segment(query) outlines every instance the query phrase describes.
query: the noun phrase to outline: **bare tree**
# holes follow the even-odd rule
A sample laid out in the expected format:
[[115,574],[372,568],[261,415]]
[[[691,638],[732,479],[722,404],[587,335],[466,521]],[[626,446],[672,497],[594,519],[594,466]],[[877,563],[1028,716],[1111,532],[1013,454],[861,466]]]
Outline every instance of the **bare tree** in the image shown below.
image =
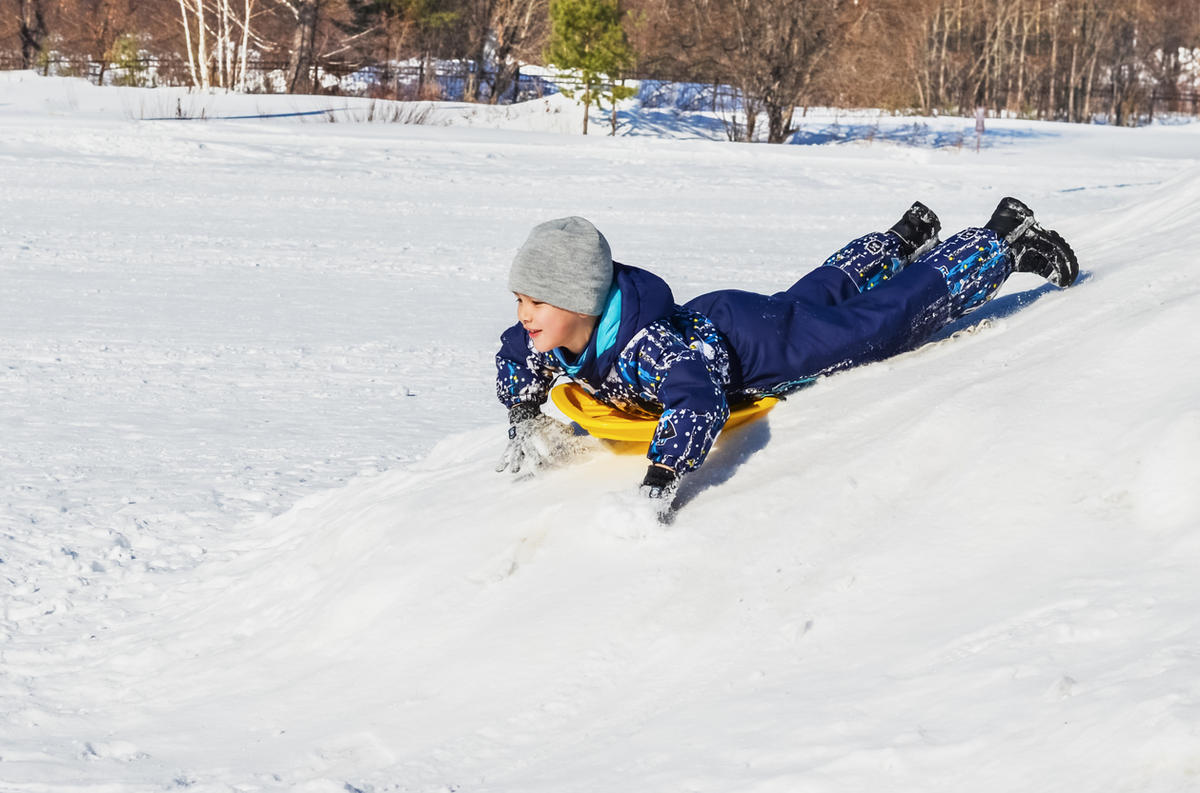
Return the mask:
[[[188,61],[193,85],[208,89],[211,84],[209,68],[209,52],[207,44],[207,27],[203,0],[178,0],[185,37]],[[193,26],[197,32],[194,39],[192,33]]]
[[768,142],[781,143],[791,134],[794,108],[807,102],[820,72],[830,54],[853,36],[867,11],[867,5],[850,0],[677,0],[683,5],[675,15],[687,25],[681,34],[715,59],[715,68],[738,87],[746,104],[746,138],[752,140],[755,126],[755,106],[761,106],[767,115]]
[[812,97],[815,101],[836,106],[865,106],[892,109],[931,108],[938,77],[937,45],[945,40],[945,20],[939,0],[874,0],[867,5],[856,28],[848,32],[844,41],[829,53],[813,86]]
[[[519,66],[515,61],[516,55],[537,52],[544,36],[548,0],[458,0],[451,5],[460,36],[461,54],[468,68],[463,97],[469,101],[480,101],[486,86],[491,103],[507,94],[515,83]],[[492,66],[496,70],[494,76],[488,77]]]
[[21,49],[22,68],[31,69],[35,67],[39,56],[43,50],[43,45],[48,33],[46,22],[45,6],[43,0],[19,0],[19,34]]
[[1182,110],[1181,91],[1189,76],[1186,72],[1188,54],[1194,58],[1196,43],[1200,38],[1200,6],[1192,0],[1160,0],[1143,21],[1141,38],[1146,44],[1146,50],[1140,61],[1153,82],[1152,99],[1161,99],[1169,111]]
[[136,25],[133,18],[136,10],[136,0],[78,0],[78,13],[76,17],[81,41],[90,48],[93,57],[98,58],[100,66],[98,80],[103,83],[105,74],[109,66],[115,43],[122,35],[129,34]]
[[204,88],[216,87],[245,90],[247,85],[248,55],[252,41],[264,45],[252,32],[256,0],[178,0],[179,14],[190,77],[193,85]]
[[288,92],[308,91],[315,87],[316,48],[316,37],[323,0],[274,0],[289,11],[295,22],[290,42],[286,82]]
[[493,104],[516,89],[519,78],[519,58],[530,58],[541,50],[546,37],[548,8],[547,0],[497,0],[492,12],[490,30],[494,40],[493,56],[496,66],[496,74],[490,91],[490,100]]

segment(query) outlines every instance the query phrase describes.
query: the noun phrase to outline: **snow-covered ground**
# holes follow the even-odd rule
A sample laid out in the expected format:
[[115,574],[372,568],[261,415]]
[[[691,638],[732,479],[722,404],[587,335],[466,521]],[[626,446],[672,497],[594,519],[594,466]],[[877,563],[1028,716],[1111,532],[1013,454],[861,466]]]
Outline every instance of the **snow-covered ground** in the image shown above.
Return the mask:
[[[1200,124],[1123,129],[997,120],[977,155],[970,120],[813,116],[795,146],[722,144],[720,121],[698,114],[627,110],[620,138],[574,136],[579,113],[561,98],[508,108],[339,105],[338,116],[148,122],[190,102],[189,116],[272,114],[328,109],[328,98],[207,96],[167,90],[97,89],[78,81],[0,74],[0,791],[343,791],[820,793],[838,791],[1192,791],[1200,788],[1200,287]],[[664,274],[681,300],[723,285],[772,291],[791,282],[850,237],[889,225],[914,197],[932,205],[948,230],[982,222],[1003,195],[1020,195],[1076,246],[1085,276],[1065,293],[1020,274],[949,342],[827,379],[722,440],[707,465],[685,483],[678,519],[660,527],[631,495],[645,464],[597,449],[576,464],[521,483],[492,472],[506,428],[490,382],[498,332],[514,319],[506,265],[533,223],[581,213],[607,233],[617,258]],[[428,124],[376,123],[387,112]]]

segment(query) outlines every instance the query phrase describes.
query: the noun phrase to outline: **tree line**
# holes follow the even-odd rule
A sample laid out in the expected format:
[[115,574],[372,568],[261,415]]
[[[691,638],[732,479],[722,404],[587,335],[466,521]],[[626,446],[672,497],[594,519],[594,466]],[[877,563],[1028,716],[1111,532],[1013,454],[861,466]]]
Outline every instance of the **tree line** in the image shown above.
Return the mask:
[[739,98],[742,137],[755,139],[764,120],[767,140],[781,142],[793,132],[796,114],[813,105],[858,106],[964,114],[981,107],[1028,118],[1136,124],[1164,111],[1196,113],[1200,46],[1200,4],[1194,0],[0,0],[0,66],[49,70],[49,64],[88,64],[93,74],[153,60],[158,79],[201,87],[262,88],[247,77],[270,69],[278,77],[273,90],[308,92],[338,90],[328,77],[370,70],[369,93],[395,97],[397,64],[420,64],[424,98],[437,98],[436,63],[459,63],[468,82],[462,94],[469,101],[496,101],[511,96],[522,63],[548,64],[582,75],[581,98],[590,103],[607,89],[614,102],[625,79],[644,78],[730,86]]
[[[323,75],[345,75],[371,66],[380,95],[386,93],[392,65],[415,58],[429,64],[438,59],[453,59],[476,65],[495,64],[488,77],[495,95],[504,96],[504,82],[515,77],[518,63],[539,60],[547,36],[547,0],[0,0],[0,57],[5,68],[46,69],[50,63],[83,73],[98,63],[101,71],[139,62],[154,62],[156,79],[203,87],[248,89],[248,73],[272,71],[283,75],[271,88],[299,94],[331,90]],[[468,98],[479,99],[482,86],[471,85]]]

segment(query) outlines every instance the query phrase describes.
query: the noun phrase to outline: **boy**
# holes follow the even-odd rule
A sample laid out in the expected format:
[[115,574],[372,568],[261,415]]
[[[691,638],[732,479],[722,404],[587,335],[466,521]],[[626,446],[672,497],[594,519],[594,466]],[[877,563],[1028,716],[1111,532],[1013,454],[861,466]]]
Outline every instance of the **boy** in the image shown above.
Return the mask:
[[602,401],[626,412],[658,419],[641,491],[650,498],[670,498],[681,475],[700,467],[729,415],[729,405],[790,391],[825,374],[892,356],[923,343],[939,329],[990,299],[1013,271],[1037,273],[1063,289],[1079,276],[1076,255],[1060,235],[1037,224],[1031,210],[1016,198],[1004,198],[984,228],[970,228],[939,242],[940,220],[918,201],[886,232],[869,234],[853,241],[785,291],[771,295],[732,290],[714,291],[677,306],[667,283],[647,271],[614,262],[606,238],[589,222],[577,216],[552,220],[535,227],[513,261],[508,286],[516,296],[519,322],[503,333],[497,358],[497,395],[509,412],[509,442],[497,471],[544,463],[569,440],[566,426],[540,413],[553,379],[565,374]]

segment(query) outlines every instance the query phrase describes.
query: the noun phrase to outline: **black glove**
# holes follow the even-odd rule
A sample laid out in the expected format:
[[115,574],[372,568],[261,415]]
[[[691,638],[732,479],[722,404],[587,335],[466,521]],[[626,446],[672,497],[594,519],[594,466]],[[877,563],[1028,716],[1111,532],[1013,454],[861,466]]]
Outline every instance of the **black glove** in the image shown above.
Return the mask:
[[651,499],[663,499],[670,500],[673,496],[678,483],[678,477],[674,470],[658,465],[652,464],[648,468],[642,483],[639,489],[641,494]]
[[570,427],[541,413],[539,405],[531,403],[517,403],[509,411],[510,426],[508,432],[509,441],[495,469],[498,473],[507,470],[517,475],[524,469],[536,469],[570,456],[575,453],[578,443]]

